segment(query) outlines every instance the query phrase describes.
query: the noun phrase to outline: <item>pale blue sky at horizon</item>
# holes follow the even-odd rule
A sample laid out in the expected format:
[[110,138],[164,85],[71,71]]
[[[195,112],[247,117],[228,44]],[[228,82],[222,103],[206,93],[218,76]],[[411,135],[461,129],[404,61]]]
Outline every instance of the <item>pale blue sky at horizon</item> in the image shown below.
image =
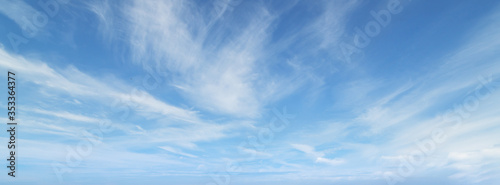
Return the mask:
[[[8,176],[8,131],[0,133],[2,166],[0,184],[89,184],[264,185],[289,184],[415,185],[426,184],[461,185],[498,185],[500,181],[500,1],[405,0],[357,1],[340,0],[318,1],[172,0],[77,1],[65,0],[0,0],[0,69],[5,78],[9,70],[16,73],[16,114],[18,121],[16,178]],[[6,89],[0,100],[6,108],[8,95]],[[0,117],[7,122],[7,109],[1,109]],[[8,89],[5,80],[0,87]]]

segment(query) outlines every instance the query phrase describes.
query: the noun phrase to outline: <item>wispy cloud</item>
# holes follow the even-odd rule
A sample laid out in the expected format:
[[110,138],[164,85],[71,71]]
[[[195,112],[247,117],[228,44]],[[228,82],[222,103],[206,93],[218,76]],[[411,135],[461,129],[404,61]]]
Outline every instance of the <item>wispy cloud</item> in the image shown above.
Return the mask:
[[[273,42],[271,37],[275,34],[275,25],[280,14],[289,11],[298,3],[293,2],[278,12],[272,12],[263,4],[256,2],[247,5],[248,10],[238,10],[253,13],[247,15],[233,12],[241,2],[229,1],[216,1],[202,7],[195,3],[168,1],[161,1],[141,2],[136,1],[131,5],[116,7],[122,11],[116,15],[122,16],[127,25],[116,27],[112,32],[121,29],[127,30],[125,42],[129,45],[132,56],[134,62],[142,64],[145,68],[152,66],[168,71],[171,84],[175,87],[187,98],[201,108],[212,112],[242,117],[258,117],[261,113],[261,108],[285,95],[289,94],[304,84],[304,78],[296,78],[282,77],[267,72],[269,67],[276,64],[274,55],[285,50],[279,46],[286,46],[294,42],[300,42],[300,35],[314,35],[315,42],[327,42],[321,45],[334,43],[343,30],[343,17],[355,3],[343,4],[328,3],[321,17],[315,19],[315,23],[307,25],[304,29],[299,28],[290,34],[288,38]],[[100,17],[110,10],[98,10],[91,8]],[[113,25],[105,19],[102,19],[102,24]],[[295,71],[304,77],[304,71]],[[301,57],[307,56],[307,50]],[[204,11],[212,12],[206,15]]]
[[[439,174],[438,182],[459,182],[467,184],[493,184],[498,181],[499,139],[500,65],[498,52],[500,37],[499,11],[492,1],[479,3],[414,2],[398,15],[390,14],[392,22],[364,50],[366,57],[357,62],[345,63],[338,60],[343,57],[338,44],[355,33],[351,28],[376,29],[387,6],[400,1],[376,2],[348,1],[258,1],[220,0],[212,1],[128,0],[123,2],[107,1],[72,2],[65,10],[76,18],[72,20],[54,17],[50,28],[62,32],[69,29],[62,40],[71,40],[74,48],[53,44],[56,34],[38,35],[30,44],[31,50],[14,54],[0,46],[0,68],[16,71],[19,120],[21,124],[20,147],[20,157],[32,168],[25,173],[39,175],[39,171],[50,171],[50,163],[67,164],[77,148],[85,154],[71,170],[75,178],[93,176],[78,182],[85,184],[99,183],[96,179],[130,176],[160,183],[167,179],[200,181],[204,179],[226,180],[233,184],[266,184],[283,178],[284,183],[311,184],[385,184],[384,175],[401,175],[398,170],[403,162],[414,169],[404,183],[414,183],[410,176],[431,178]],[[0,19],[9,25],[12,21],[22,29],[37,11],[39,2],[13,1],[3,0]],[[282,132],[268,132],[270,128],[258,126],[273,124],[266,110],[284,105],[297,114],[297,119]],[[464,20],[458,21],[438,18],[456,17],[458,13],[466,15]],[[124,66],[101,62],[109,58],[118,59]],[[449,37],[451,43],[435,43],[437,37]],[[451,6],[450,10],[444,11],[424,5]],[[148,80],[160,82],[154,88],[144,88]],[[52,52],[62,56],[56,62],[51,59]],[[102,131],[102,123],[111,127],[109,132]],[[88,141],[92,144],[87,151],[82,148]],[[420,164],[415,156],[423,152]],[[235,164],[238,168],[232,169],[228,164]],[[135,78],[145,73],[146,78]],[[4,29],[10,32],[18,27]],[[270,141],[263,144],[264,136]]]
[[[150,112],[162,115],[169,115],[173,118],[186,121],[199,121],[196,112],[176,107],[161,101],[152,96],[143,90],[133,88],[129,86],[116,86],[121,82],[115,82],[115,84],[106,84],[86,74],[71,66],[64,70],[56,71],[43,62],[32,62],[22,57],[8,54],[4,50],[0,50],[0,57],[2,58],[1,67],[8,68],[26,75],[24,79],[47,88],[64,92],[76,97],[82,97],[89,99],[105,100],[109,105],[114,100],[118,100],[132,104],[139,104],[138,110]],[[128,91],[121,89],[129,89]]]
[[160,147],[160,148],[172,153],[177,154],[184,156],[190,157],[193,158],[197,158],[197,156],[183,152],[179,150],[166,146],[164,146]]
[[[30,29],[34,29],[33,24],[31,21],[33,17],[38,13],[40,13],[28,4],[23,1],[18,1],[2,0],[0,2],[3,6],[0,7],[0,12],[8,17],[18,25],[23,30],[28,28]],[[29,30],[25,33],[29,33],[31,34],[29,31],[33,31],[35,30]]]
[[37,113],[48,115],[66,119],[77,121],[86,122],[91,122],[96,123],[100,121],[97,119],[81,115],[69,113],[69,112],[62,111],[60,112],[47,111],[47,110],[34,109],[30,111]]
[[296,149],[299,150],[312,157],[315,158],[315,162],[321,163],[325,163],[331,165],[336,165],[344,163],[346,161],[343,159],[337,159],[339,158],[331,159],[325,158],[325,153],[316,151],[314,147],[306,145],[300,144],[292,144],[291,146]]
[[[154,143],[174,143],[176,147],[196,148],[196,142],[213,140],[223,138],[228,136],[230,130],[248,127],[247,123],[237,124],[226,124],[214,123],[201,119],[196,111],[180,108],[164,102],[151,95],[143,90],[135,89],[116,79],[103,80],[99,80],[70,66],[64,69],[53,69],[43,62],[37,61],[32,61],[19,56],[13,55],[1,50],[0,55],[1,60],[0,67],[11,69],[17,72],[23,76],[22,80],[27,83],[37,84],[39,89],[49,89],[58,96],[68,96],[96,103],[100,106],[107,107],[107,109],[115,109],[118,107],[113,107],[114,103],[120,102],[129,110],[125,111],[120,109],[121,113],[127,113],[131,119],[134,115],[138,115],[144,119],[157,119],[156,123],[150,123],[145,129],[137,129],[131,123],[127,124],[113,118],[112,122],[119,122],[120,124],[113,123],[114,127],[125,132],[123,134],[141,134],[149,138],[148,143],[154,145]],[[100,115],[96,118],[72,113],[67,111],[53,111],[27,107],[24,111],[31,112],[47,116],[66,119],[71,121],[96,123],[108,120],[109,114]],[[60,131],[61,125],[52,125],[41,122],[34,125],[32,129],[45,130],[48,132]],[[66,130],[64,132],[68,134],[76,135],[80,134],[79,128],[74,128],[70,131]],[[168,122],[184,123],[182,127],[176,127]],[[63,107],[53,107],[56,109],[63,109]]]

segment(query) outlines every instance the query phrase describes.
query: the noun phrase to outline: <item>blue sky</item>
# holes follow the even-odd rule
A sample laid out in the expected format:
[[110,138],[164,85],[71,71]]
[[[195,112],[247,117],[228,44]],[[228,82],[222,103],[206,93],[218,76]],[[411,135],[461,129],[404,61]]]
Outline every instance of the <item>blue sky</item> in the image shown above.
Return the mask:
[[[500,75],[500,2],[491,0],[479,1],[429,1],[393,0],[371,1],[245,1],[241,0],[187,1],[133,0],[119,1],[81,1],[59,0],[25,1],[0,0],[0,67],[5,75],[9,69],[16,72],[19,128],[17,178],[0,175],[0,180],[9,184],[219,184],[249,185],[260,184],[378,184],[382,185],[451,184],[497,185],[500,180],[500,108]],[[1,147],[2,156],[8,157],[7,147]],[[3,144],[9,140],[4,132],[0,137]],[[7,110],[2,110],[3,120],[7,120]],[[1,98],[0,102],[5,106],[8,100]]]

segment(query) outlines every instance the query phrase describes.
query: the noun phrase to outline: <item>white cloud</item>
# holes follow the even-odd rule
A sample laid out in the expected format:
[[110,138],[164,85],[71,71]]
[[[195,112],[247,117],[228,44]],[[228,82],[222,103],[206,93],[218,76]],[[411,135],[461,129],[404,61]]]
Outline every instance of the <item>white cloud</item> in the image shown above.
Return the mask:
[[334,165],[338,165],[344,163],[345,161],[341,159],[329,159],[321,157],[318,157],[316,160],[316,162],[320,163],[324,163],[334,166]]
[[104,102],[111,104],[115,99],[128,105],[139,105],[137,108],[143,112],[149,112],[166,116],[171,117],[175,119],[192,122],[199,121],[196,112],[176,107],[159,100],[143,90],[133,88],[129,86],[122,87],[116,86],[121,83],[117,79],[112,83],[105,83],[101,80],[98,80],[86,74],[71,66],[64,70],[57,71],[50,67],[45,63],[31,61],[19,56],[9,54],[3,50],[0,50],[0,66],[4,68],[11,69],[19,73],[23,74],[23,79],[38,84],[43,87],[64,92],[76,97],[82,97],[88,99],[106,100]]
[[461,179],[465,179],[468,181],[476,183],[496,177],[490,175],[500,172],[500,168],[498,166],[500,159],[500,147],[494,147],[492,148],[487,148],[476,151],[468,152],[453,152],[449,153],[448,157],[450,161],[448,167],[452,168],[457,170],[457,172],[451,175],[450,178]]
[[[93,102],[108,108],[111,110],[124,108],[128,110],[128,115],[135,113],[144,119],[149,119],[153,118],[157,121],[148,121],[148,128],[141,130],[133,127],[133,124],[127,124],[120,120],[120,124],[113,123],[113,126],[125,132],[125,134],[142,134],[150,137],[149,143],[175,143],[175,145],[186,148],[197,148],[195,142],[206,141],[210,141],[223,138],[230,135],[230,130],[252,126],[247,123],[222,124],[209,122],[201,119],[196,111],[177,107],[160,100],[143,90],[134,88],[115,78],[106,79],[106,78],[97,79],[70,66],[65,69],[53,69],[46,64],[32,59],[29,60],[22,57],[10,54],[3,50],[0,50],[0,67],[6,69],[12,69],[20,75],[22,81],[34,83],[38,85],[34,88],[46,89],[50,89],[51,95],[60,96],[69,96],[88,102]],[[102,120],[107,120],[106,116],[109,116],[110,111],[103,113],[102,118],[94,118],[65,111],[59,111],[43,110],[39,108],[26,109],[33,112],[75,121],[96,123]],[[41,129],[47,132],[55,132],[46,129],[47,125],[37,125],[32,130]],[[169,122],[182,123],[182,127],[169,126]],[[64,107],[55,107],[54,109],[64,109]]]
[[49,115],[61,118],[77,121],[86,122],[97,123],[101,120],[94,118],[93,118],[86,116],[75,114],[70,113],[65,111],[57,112],[50,111],[37,109],[32,109],[34,110],[30,110],[30,111],[41,114]]
[[3,0],[0,2],[3,6],[0,6],[0,12],[8,17],[16,23],[21,29],[25,29],[28,24],[32,24],[31,21],[32,21],[34,16],[37,15],[38,11],[37,11],[32,7],[23,1],[17,1]]
[[[270,37],[280,13],[287,11],[296,4],[292,3],[276,13],[270,12],[265,5],[257,2],[252,5],[246,5],[252,13],[247,15],[238,12],[238,17],[233,17],[232,9],[237,8],[238,3],[233,1],[214,1],[215,10],[210,3],[204,7],[195,7],[196,2],[158,1],[135,1],[130,5],[116,8],[122,10],[113,16],[121,16],[126,25],[117,25],[112,32],[119,30],[126,30],[125,37],[132,55],[132,60],[146,68],[154,67],[167,72],[171,85],[178,88],[181,94],[193,102],[196,106],[215,113],[226,114],[239,117],[258,117],[262,107],[294,91],[308,80],[315,80],[313,75],[304,75],[299,73],[307,72],[302,70],[294,71],[300,75],[295,74],[283,77],[268,72],[268,67],[275,63],[273,58],[276,53],[283,52],[283,48],[293,42],[300,42],[299,35],[314,35],[314,41],[321,42],[331,45],[339,38],[343,28],[343,17],[357,3],[329,3],[324,10],[323,15],[311,24],[302,29],[295,30],[288,39],[281,40],[277,43],[270,43]],[[105,16],[113,8],[106,10],[90,8],[99,17]],[[109,18],[101,18],[101,24],[114,25]],[[204,15],[204,11],[209,12],[208,16]]]
[[324,156],[324,154],[319,152],[316,152],[314,147],[308,145],[300,144],[291,144],[292,147],[296,149],[305,153],[314,157],[319,157],[317,158]]
[[185,156],[193,158],[197,158],[197,156],[183,152],[182,151],[171,147],[165,146],[160,146],[162,147],[158,147],[172,153]]
[[336,158],[332,159],[329,159],[324,157],[326,153],[324,152],[320,152],[316,151],[314,147],[308,145],[300,144],[291,144],[292,147],[298,150],[303,152],[309,156],[313,157],[317,163],[323,163],[334,166],[337,165],[344,163],[346,161],[343,159]]

